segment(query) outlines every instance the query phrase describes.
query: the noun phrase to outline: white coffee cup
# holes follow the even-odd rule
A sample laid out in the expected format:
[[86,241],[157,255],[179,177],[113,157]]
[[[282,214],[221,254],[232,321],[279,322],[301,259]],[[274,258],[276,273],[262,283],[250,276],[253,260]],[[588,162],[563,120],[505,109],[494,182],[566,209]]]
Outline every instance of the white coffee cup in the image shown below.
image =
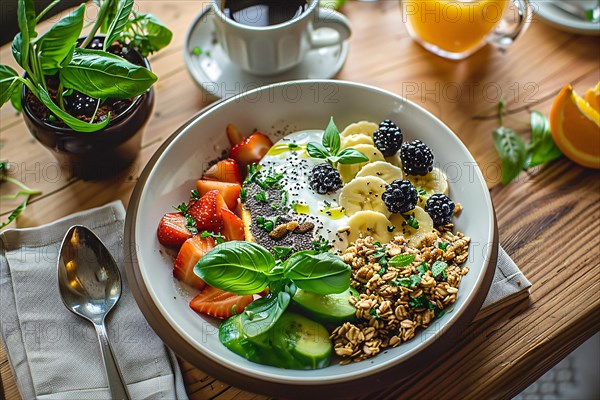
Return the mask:
[[[299,16],[280,24],[260,27],[241,24],[226,16],[223,10],[224,0],[213,0],[212,5],[217,38],[221,46],[232,62],[249,72],[258,75],[272,75],[286,71],[301,63],[309,50],[322,47],[332,46],[341,43],[350,37],[351,31],[349,21],[341,14],[332,10],[320,8],[317,0],[308,1],[308,8]],[[319,28],[332,28],[338,34],[323,35],[316,32]]]

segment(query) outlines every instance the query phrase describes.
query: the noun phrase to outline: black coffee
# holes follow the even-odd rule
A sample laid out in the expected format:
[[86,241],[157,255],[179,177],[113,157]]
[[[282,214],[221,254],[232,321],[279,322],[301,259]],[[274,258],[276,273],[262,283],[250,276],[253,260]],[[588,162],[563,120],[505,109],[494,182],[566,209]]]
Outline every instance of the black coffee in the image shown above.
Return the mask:
[[239,23],[250,26],[262,27],[280,24],[298,17],[309,7],[309,2],[305,0],[226,0],[223,6],[223,10],[226,16]]

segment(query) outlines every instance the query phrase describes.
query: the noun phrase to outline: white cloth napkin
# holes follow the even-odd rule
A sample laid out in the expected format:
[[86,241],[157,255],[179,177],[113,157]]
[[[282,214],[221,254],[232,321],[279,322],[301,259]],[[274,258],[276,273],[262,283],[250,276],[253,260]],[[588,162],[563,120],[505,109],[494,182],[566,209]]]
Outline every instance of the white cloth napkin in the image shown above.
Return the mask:
[[69,312],[63,304],[58,291],[57,274],[57,258],[62,240],[69,227],[77,224],[87,226],[103,241],[118,263],[122,273],[123,287],[121,299],[107,317],[106,324],[111,344],[132,399],[187,399],[181,372],[173,352],[168,349],[149,326],[140,311],[128,287],[123,269],[123,232],[125,213],[122,203],[118,201],[98,208],[75,214],[46,225],[34,228],[5,230],[0,235],[0,328],[2,337],[21,396],[26,399],[110,399],[110,393],[93,324]]

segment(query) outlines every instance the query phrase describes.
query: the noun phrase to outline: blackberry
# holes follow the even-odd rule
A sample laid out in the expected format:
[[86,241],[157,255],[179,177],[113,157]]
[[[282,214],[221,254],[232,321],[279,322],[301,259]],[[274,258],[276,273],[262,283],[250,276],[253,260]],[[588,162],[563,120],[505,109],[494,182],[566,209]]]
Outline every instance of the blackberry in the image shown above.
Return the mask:
[[402,144],[400,151],[400,155],[405,173],[409,175],[418,175],[423,176],[432,171],[433,167],[433,154],[430,148],[424,143],[419,140],[416,140]]
[[379,124],[379,129],[375,131],[373,135],[376,146],[381,152],[386,157],[394,155],[400,149],[403,140],[403,136],[399,127],[395,123],[388,119],[387,119]]
[[405,213],[415,208],[418,201],[418,195],[417,191],[410,181],[406,180],[394,180],[391,184],[387,185],[383,194],[382,195],[382,199],[391,213]]
[[444,194],[432,194],[427,201],[425,206],[425,210],[433,220],[435,226],[439,226],[449,224],[454,213],[455,205],[453,201],[449,197]]
[[342,186],[342,182],[339,171],[329,164],[324,163],[315,166],[312,171],[310,178],[310,185],[318,194],[324,194],[335,191]]

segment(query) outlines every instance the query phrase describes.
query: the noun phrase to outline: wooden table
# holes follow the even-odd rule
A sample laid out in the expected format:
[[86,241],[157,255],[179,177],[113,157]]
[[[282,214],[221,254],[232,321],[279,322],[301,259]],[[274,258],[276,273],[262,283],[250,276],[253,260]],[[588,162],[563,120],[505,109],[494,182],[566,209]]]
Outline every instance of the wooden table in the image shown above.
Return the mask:
[[[586,170],[564,159],[522,175],[507,187],[500,184],[500,161],[493,144],[492,131],[497,125],[496,106],[502,94],[507,100],[509,115],[505,123],[526,136],[530,111],[537,110],[547,114],[555,94],[570,81],[580,93],[600,80],[600,40],[560,32],[535,19],[525,35],[505,53],[488,46],[463,62],[450,62],[429,54],[410,39],[403,27],[398,2],[386,1],[378,3],[349,2],[343,10],[351,21],[353,29],[348,60],[338,78],[377,86],[400,94],[430,110],[460,136],[478,162],[486,178],[498,215],[501,243],[533,284],[530,299],[470,325],[451,352],[401,386],[381,387],[368,399],[393,398],[509,398],[525,388],[600,328],[600,227],[600,176],[598,171]],[[208,103],[189,76],[183,63],[182,46],[187,28],[206,2],[165,0],[151,1],[136,1],[141,11],[155,13],[174,33],[173,44],[150,59],[158,78],[156,109],[146,131],[140,156],[129,170],[113,179],[100,182],[86,182],[56,174],[53,156],[30,136],[20,116],[8,105],[0,111],[1,157],[16,163],[21,172],[18,176],[31,186],[43,190],[17,221],[17,227],[36,226],[119,198],[127,205],[137,177],[155,150],[175,129]],[[239,399],[262,398],[214,379],[208,374],[181,360],[188,393],[192,399]],[[2,394],[9,400],[20,398],[4,352],[0,349]],[[0,49],[0,63],[15,67],[8,44]],[[3,220],[7,217],[12,204],[4,201],[0,210]]]

